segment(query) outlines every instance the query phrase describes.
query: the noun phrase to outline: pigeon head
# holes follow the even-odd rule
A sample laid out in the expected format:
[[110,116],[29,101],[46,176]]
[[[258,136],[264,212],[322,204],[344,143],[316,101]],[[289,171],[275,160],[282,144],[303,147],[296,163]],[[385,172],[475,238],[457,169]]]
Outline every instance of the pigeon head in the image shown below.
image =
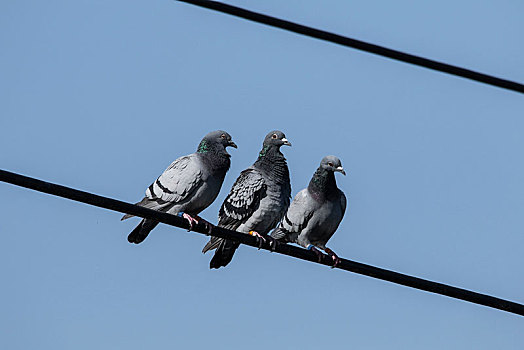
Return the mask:
[[229,146],[237,148],[237,145],[232,141],[232,137],[226,132],[221,130],[216,130],[218,131],[213,131],[209,133],[203,138],[198,147],[197,152],[200,153],[206,153],[213,149],[224,149]]
[[324,157],[321,162],[320,165],[321,168],[332,172],[339,172],[343,174],[343,175],[347,175],[343,168],[340,160],[338,157],[331,155]]
[[291,144],[286,138],[284,133],[278,130],[274,130],[267,134],[264,140],[263,144],[264,148],[266,148],[271,147],[271,146],[280,148],[280,146],[284,145],[291,146]]

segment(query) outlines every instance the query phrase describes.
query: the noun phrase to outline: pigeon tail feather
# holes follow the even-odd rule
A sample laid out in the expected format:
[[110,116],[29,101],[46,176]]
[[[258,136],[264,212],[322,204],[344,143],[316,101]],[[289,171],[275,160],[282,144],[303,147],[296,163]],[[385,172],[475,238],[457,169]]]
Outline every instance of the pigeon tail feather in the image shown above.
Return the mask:
[[153,220],[143,219],[128,236],[128,242],[138,244],[144,241],[147,237],[150,231],[155,228],[158,224],[158,222]]
[[215,268],[216,269],[227,266],[231,261],[236,250],[239,246],[238,242],[227,240],[223,240],[218,248],[215,253],[215,254],[210,262],[210,267],[211,269]]
[[206,244],[202,250],[202,253],[205,253],[211,250],[213,250],[219,247],[219,246],[223,240],[222,238],[214,237],[213,236],[207,244]]
[[[151,199],[147,197],[145,197],[139,202],[135,203],[135,205],[144,207],[144,208],[162,211],[165,211],[169,209],[174,204],[169,202],[165,202],[160,199]],[[121,221],[128,219],[135,216],[136,215],[126,214],[121,218]]]
[[125,214],[121,219],[121,221],[128,219],[134,216],[134,215],[129,214]]
[[284,240],[288,234],[288,232],[284,229],[282,227],[278,227],[271,233],[271,237],[277,240]]

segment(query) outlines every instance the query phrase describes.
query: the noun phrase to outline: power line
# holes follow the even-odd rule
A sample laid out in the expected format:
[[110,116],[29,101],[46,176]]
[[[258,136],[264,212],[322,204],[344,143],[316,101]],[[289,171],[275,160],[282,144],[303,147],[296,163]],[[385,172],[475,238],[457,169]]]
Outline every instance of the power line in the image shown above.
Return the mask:
[[176,0],[183,2],[213,10],[285,30],[352,48],[371,53],[434,70],[454,75],[517,92],[524,93],[524,85],[516,82],[504,79],[437,61],[406,53],[388,48],[317,29],[292,22],[223,3],[205,0]]
[[[190,228],[188,222],[184,219],[177,216],[149,209],[121,201],[97,195],[10,172],[0,169],[0,181],[80,202],[107,209],[154,220],[173,226],[186,229]],[[454,298],[524,316],[524,305],[487,295],[395,272],[346,259],[342,259],[337,268],[402,285]],[[331,266],[332,261],[329,256],[323,255],[320,263],[314,252],[287,244],[279,244],[272,250],[267,242],[260,248],[316,263]],[[259,243],[255,237],[242,233],[228,230],[218,227],[213,227],[211,235],[236,241],[243,244],[259,248]],[[199,224],[193,227],[193,231],[203,234],[208,235],[205,225]]]

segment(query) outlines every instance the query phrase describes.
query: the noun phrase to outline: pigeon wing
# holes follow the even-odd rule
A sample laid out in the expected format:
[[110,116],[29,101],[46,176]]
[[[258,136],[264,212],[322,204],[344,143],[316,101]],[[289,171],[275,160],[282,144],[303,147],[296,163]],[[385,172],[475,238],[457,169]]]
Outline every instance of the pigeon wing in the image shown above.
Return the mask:
[[[141,201],[135,204],[151,209],[164,211],[173,205],[189,198],[201,184],[202,178],[202,173],[199,162],[193,154],[176,159],[145,191],[145,196]],[[133,216],[128,214],[124,216],[121,220],[127,219]]]
[[[261,199],[266,196],[266,185],[263,177],[256,169],[248,168],[241,173],[235,182],[230,192],[224,201],[219,212],[219,221],[218,226],[232,230],[235,230],[253,214],[259,206]],[[206,244],[202,251],[204,253],[210,250],[215,249],[220,245],[223,239],[216,237],[211,237],[210,241]]]
[[240,174],[222,205],[219,212],[219,226],[228,228],[235,229],[243,223],[258,209],[260,202],[266,195],[266,191],[267,187],[263,177],[256,169],[248,168]]
[[311,199],[306,188],[297,194],[289,207],[280,224],[279,227],[272,232],[271,236],[276,239],[283,239],[294,233],[299,233],[306,227],[314,212],[314,208],[311,204]]
[[161,175],[160,175],[154,183],[150,185],[146,191],[146,198],[153,200],[159,199],[164,202],[178,203],[188,198],[200,186],[202,179],[202,172],[200,164],[193,154],[176,159]]
[[[346,208],[347,204],[347,200],[345,195],[344,192],[339,189],[340,195],[340,203],[342,212],[342,216],[343,218]],[[342,218],[341,219],[342,221]]]

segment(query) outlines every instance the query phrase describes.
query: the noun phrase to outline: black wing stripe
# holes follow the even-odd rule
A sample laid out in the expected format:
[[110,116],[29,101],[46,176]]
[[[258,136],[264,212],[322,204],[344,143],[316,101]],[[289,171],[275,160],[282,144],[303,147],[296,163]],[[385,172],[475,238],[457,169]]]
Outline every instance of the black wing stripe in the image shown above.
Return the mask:
[[293,225],[293,224],[289,219],[287,215],[287,212],[284,216],[284,219],[288,225],[292,227]]
[[149,193],[152,199],[158,198],[157,197],[154,191],[154,184],[155,183],[151,184],[148,188]]
[[174,192],[169,190],[165,187],[163,186],[159,180],[159,177],[155,182],[157,186],[165,193],[169,194],[173,194]]

